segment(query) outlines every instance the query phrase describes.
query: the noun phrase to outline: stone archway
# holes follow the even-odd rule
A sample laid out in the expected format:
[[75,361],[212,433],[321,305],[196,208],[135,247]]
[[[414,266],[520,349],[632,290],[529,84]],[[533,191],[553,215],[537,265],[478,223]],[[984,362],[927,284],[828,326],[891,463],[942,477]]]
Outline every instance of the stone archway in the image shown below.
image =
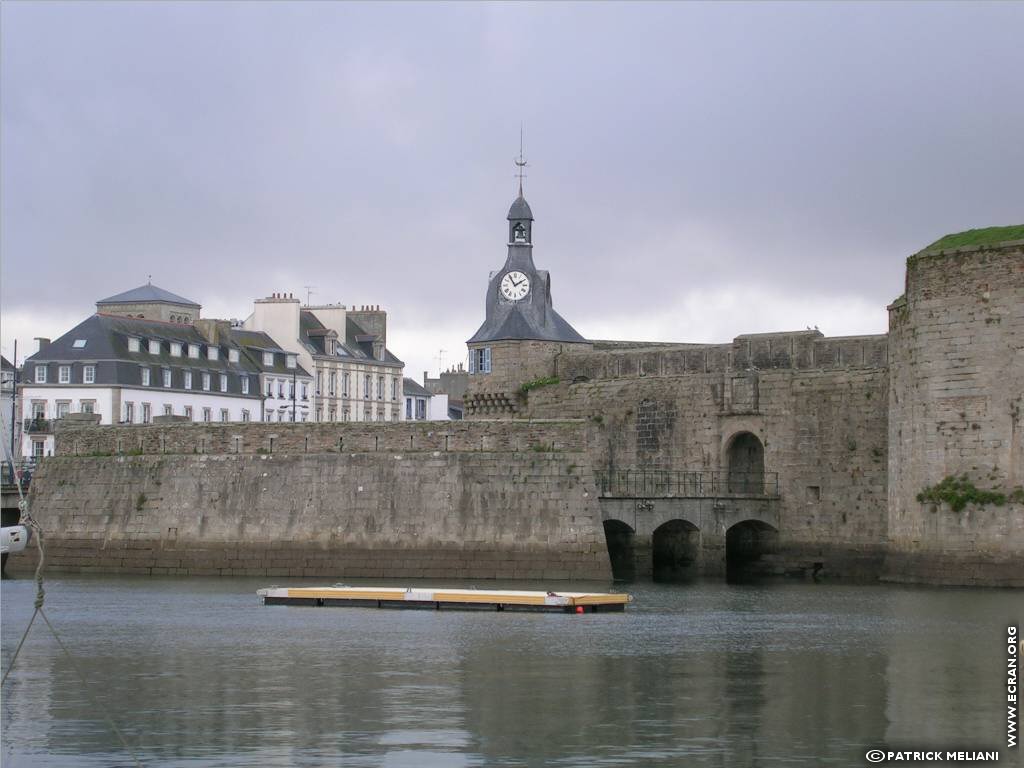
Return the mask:
[[603,521],[603,525],[612,569],[613,579],[617,581],[633,581],[636,576],[636,557],[634,537],[635,533],[632,527],[621,521],[612,519]]
[[653,531],[652,542],[653,580],[660,582],[676,582],[689,580],[697,576],[699,572],[700,544],[700,530],[690,522],[679,519],[673,519],[661,525]]
[[751,432],[740,432],[731,439],[726,454],[728,471],[727,475],[728,493],[764,494],[764,448],[759,438]]
[[778,530],[767,523],[757,520],[744,520],[730,527],[726,533],[726,568],[727,580],[742,580],[770,574],[771,563],[764,557],[773,554],[777,551],[778,537]]

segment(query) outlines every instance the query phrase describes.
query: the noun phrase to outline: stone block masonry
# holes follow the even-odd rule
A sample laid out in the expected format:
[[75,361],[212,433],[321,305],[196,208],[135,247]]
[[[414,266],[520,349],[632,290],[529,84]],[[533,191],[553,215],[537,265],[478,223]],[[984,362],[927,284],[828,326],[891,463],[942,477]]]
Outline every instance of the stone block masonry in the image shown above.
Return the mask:
[[[66,429],[58,436],[58,455],[43,461],[33,481],[31,503],[34,514],[47,532],[48,565],[62,571],[200,575],[229,575],[337,578],[610,579],[611,572],[582,424],[562,421],[442,425],[403,424],[381,425],[181,425]],[[31,556],[9,563],[18,572],[33,567]],[[119,443],[124,454],[108,455]]]

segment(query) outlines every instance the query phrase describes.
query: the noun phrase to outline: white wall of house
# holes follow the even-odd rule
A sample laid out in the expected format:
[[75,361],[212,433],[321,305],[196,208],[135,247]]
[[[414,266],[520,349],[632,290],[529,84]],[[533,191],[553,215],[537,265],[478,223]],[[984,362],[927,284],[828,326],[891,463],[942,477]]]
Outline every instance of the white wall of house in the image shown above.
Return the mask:
[[428,401],[427,410],[428,408],[428,420],[438,421],[441,420],[449,420],[448,405],[448,395],[444,393],[440,394],[433,394]]
[[[91,387],[39,387],[25,386],[22,390],[22,419],[33,419],[38,404],[45,419],[52,420],[58,418],[61,404],[67,403],[69,413],[84,413],[83,402],[93,402],[93,413],[100,415],[102,424],[120,423],[126,419],[127,403],[132,403],[132,423],[143,424],[144,405],[149,404],[149,421],[165,413],[165,407],[170,405],[171,415],[185,416],[185,407],[192,407],[192,421],[199,422],[204,421],[204,409],[210,408],[210,421],[222,422],[222,410],[227,410],[227,421],[242,422],[246,410],[250,421],[259,421],[261,417],[260,398],[234,396],[201,390],[186,392],[155,387],[137,388],[101,386]],[[24,432],[22,436],[21,449],[23,456],[36,455],[34,443],[43,442],[44,455],[53,455],[53,435]],[[215,376],[212,383],[218,384]]]

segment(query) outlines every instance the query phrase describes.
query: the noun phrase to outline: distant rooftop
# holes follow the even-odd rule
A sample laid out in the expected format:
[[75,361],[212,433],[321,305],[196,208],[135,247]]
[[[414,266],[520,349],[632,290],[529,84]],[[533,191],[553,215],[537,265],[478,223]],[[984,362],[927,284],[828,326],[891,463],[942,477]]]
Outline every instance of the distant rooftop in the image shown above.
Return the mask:
[[1012,225],[1014,226],[991,227],[969,230],[944,236],[922,250],[921,253],[933,251],[952,249],[967,246],[993,245],[1009,241],[1024,240],[1024,225]]
[[120,294],[109,297],[96,302],[97,306],[112,304],[143,302],[161,302],[192,306],[199,309],[200,305],[189,299],[179,296],[157,286],[148,283]]

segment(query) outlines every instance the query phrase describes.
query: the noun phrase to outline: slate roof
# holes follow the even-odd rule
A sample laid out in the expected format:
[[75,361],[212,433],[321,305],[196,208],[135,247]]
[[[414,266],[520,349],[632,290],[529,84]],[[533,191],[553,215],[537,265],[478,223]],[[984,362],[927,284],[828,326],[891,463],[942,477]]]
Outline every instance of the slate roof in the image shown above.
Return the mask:
[[[161,365],[209,370],[215,372],[275,372],[290,375],[294,369],[299,375],[310,376],[300,365],[295,369],[286,368],[283,354],[275,357],[275,367],[262,366],[262,357],[254,354],[240,354],[238,362],[230,362],[226,353],[222,351],[216,360],[209,360],[206,353],[210,343],[195,326],[104,314],[94,314],[38,352],[28,358],[28,362],[65,362],[111,360],[153,366]],[[246,348],[248,341],[256,341],[259,349],[280,350],[279,346],[267,334],[231,329],[229,340],[215,345],[222,350]],[[171,356],[168,342],[179,342],[184,345],[195,344],[200,345],[200,358],[189,358],[186,345],[181,356]],[[151,354],[148,350],[148,340],[162,341],[159,354]],[[138,338],[142,340],[139,352],[129,351],[128,338]],[[85,341],[85,346],[75,347],[75,341]]]
[[147,284],[96,302],[97,306],[109,304],[153,302],[170,303],[200,308],[200,305],[191,300],[177,295],[151,284]]
[[[265,373],[272,373],[289,377],[293,375],[312,378],[310,373],[306,371],[302,365],[297,363],[292,369],[287,366],[287,355],[292,354],[283,349],[265,332],[231,328],[230,335],[232,342],[241,347],[245,355],[249,359],[252,366]],[[274,354],[273,365],[268,366],[263,363],[263,352],[270,352]]]
[[[369,334],[352,318],[346,316],[346,338],[336,338],[335,357],[393,366],[405,366],[395,355],[385,348],[383,360],[374,360],[373,355],[373,335]],[[325,340],[331,332],[319,320],[311,310],[301,310],[300,315],[300,341],[316,356],[327,356]]]
[[526,200],[520,193],[511,206],[507,218],[509,220],[518,220],[523,219],[533,221],[534,219],[532,212]]
[[427,390],[413,379],[407,377],[403,377],[403,392],[405,396],[428,398],[432,397],[432,393]]
[[0,354],[0,369],[7,370],[14,370],[14,366],[4,357]]

